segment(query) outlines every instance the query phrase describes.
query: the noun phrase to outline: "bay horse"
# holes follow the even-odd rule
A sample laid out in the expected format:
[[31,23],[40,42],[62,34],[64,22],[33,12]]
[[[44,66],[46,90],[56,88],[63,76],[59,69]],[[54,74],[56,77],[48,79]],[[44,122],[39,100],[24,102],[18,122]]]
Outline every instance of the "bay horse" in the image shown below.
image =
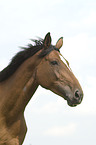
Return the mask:
[[83,98],[83,92],[81,87],[78,81],[70,69],[68,65],[67,65],[61,60],[60,55],[60,48],[62,47],[63,43],[63,38],[61,37],[57,42],[55,46],[54,47],[51,43],[51,38],[50,33],[47,33],[44,39],[36,40],[32,40],[36,43],[34,45],[30,44],[29,43],[28,47],[24,48],[14,56],[12,60],[7,67],[0,72],[0,145],[20,145],[23,143],[27,130],[26,123],[24,117],[24,111],[26,106],[32,97],[39,85],[40,85],[44,88],[48,89],[62,97],[66,100],[67,100],[68,105],[73,107],[81,103],[81,102]]

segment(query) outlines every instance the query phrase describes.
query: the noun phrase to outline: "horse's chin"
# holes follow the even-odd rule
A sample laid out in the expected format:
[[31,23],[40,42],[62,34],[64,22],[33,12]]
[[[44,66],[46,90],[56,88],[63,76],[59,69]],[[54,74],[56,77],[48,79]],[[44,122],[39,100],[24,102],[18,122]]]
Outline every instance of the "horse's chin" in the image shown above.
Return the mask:
[[77,107],[75,106],[79,105],[74,103],[66,97],[64,95],[63,99],[64,97],[64,100],[66,100],[68,105],[71,107]]
[[70,102],[67,101],[67,104],[71,107],[75,107],[79,104],[74,104]]
[[71,107],[75,107],[81,103],[82,101],[82,97],[81,99],[77,99],[76,101],[76,97],[75,99],[73,95],[73,98],[69,99],[71,98],[67,97],[66,101],[67,99],[67,104]]

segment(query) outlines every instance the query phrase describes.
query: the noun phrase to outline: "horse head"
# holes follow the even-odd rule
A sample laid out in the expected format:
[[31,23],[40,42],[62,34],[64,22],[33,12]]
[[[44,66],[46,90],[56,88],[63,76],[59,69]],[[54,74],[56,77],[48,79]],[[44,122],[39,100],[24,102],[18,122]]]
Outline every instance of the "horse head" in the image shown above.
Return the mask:
[[[37,80],[38,84],[47,89],[48,89],[62,97],[66,100],[67,100],[68,105],[72,107],[77,105],[80,104],[83,98],[83,92],[78,80],[76,78],[68,65],[67,65],[61,60],[60,55],[60,48],[62,47],[63,43],[63,38],[61,37],[57,42],[55,46],[51,45],[51,37],[49,32],[45,37],[43,47],[42,53],[41,51],[40,55],[43,56],[44,56],[41,61],[39,65],[37,66],[36,75]],[[47,55],[45,55],[46,53],[47,51]]]

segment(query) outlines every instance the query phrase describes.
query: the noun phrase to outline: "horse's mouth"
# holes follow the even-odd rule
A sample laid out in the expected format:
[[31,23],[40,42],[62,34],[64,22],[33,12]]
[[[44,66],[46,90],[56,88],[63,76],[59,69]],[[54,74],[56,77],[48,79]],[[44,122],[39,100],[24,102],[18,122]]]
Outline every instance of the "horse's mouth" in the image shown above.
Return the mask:
[[75,107],[79,104],[80,104],[82,100],[80,99],[75,99],[73,95],[74,94],[68,95],[65,93],[63,93],[62,98],[63,96],[64,100],[66,100],[68,105],[71,107]]
[[71,107],[75,107],[79,104],[75,104],[71,102],[67,101],[67,104]]
[[82,101],[82,99],[77,100],[73,98],[74,99],[69,99],[68,95],[66,98],[67,99],[63,98],[66,100],[67,100],[67,104],[71,107],[75,107],[81,103]]

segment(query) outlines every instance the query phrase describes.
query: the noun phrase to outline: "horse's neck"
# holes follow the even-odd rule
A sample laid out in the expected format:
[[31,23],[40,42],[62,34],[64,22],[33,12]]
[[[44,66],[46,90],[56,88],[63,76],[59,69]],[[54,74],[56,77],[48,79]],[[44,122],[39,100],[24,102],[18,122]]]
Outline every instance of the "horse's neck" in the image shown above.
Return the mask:
[[3,114],[8,114],[8,118],[13,117],[22,112],[23,112],[25,107],[36,90],[38,86],[35,75],[36,67],[40,62],[42,60],[38,59],[37,55],[34,55],[34,56],[25,61],[11,77],[7,80],[1,84],[1,88],[0,89],[3,89],[0,91],[2,95],[3,96],[0,95],[1,98],[2,96],[2,105],[3,104],[2,108]]

